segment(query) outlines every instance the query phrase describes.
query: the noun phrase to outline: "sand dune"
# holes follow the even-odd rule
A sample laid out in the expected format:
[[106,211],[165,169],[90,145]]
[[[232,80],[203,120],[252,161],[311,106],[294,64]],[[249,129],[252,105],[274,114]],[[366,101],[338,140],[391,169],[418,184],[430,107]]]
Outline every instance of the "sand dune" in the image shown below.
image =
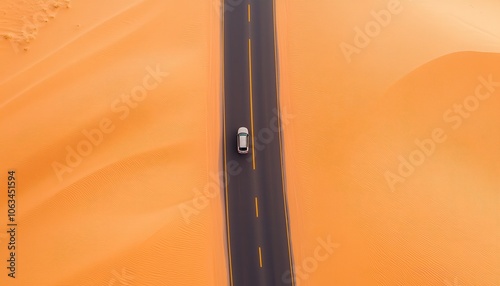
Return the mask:
[[[492,90],[489,99],[474,99],[477,87],[490,79],[500,82],[500,51],[498,5],[489,1],[375,1],[354,4],[334,1],[277,1],[282,105],[295,117],[285,128],[285,150],[293,248],[298,285],[500,285],[499,212],[499,158],[498,113],[500,90]],[[318,239],[328,237],[338,246],[327,257],[315,256],[319,246]],[[456,114],[454,104],[468,105],[467,118]],[[413,165],[399,173],[400,156]],[[368,26],[371,35],[357,37],[357,28],[364,29]],[[342,50],[342,43],[353,46],[356,52],[347,53]],[[374,14],[387,16],[376,28]],[[486,95],[490,90],[483,84],[479,94]],[[423,157],[417,152],[423,144],[426,152]],[[429,143],[434,134],[439,142]],[[382,10],[392,11],[390,18]]]
[[[219,20],[212,1],[154,1],[150,0],[100,1],[4,1],[0,5],[0,130],[3,136],[0,152],[2,172],[14,167],[18,176],[19,272],[15,281],[1,274],[0,282],[15,285],[227,285],[224,224],[218,177],[220,151],[220,71]],[[284,127],[286,168],[293,250],[298,285],[499,285],[499,144],[498,95],[496,81],[500,81],[500,40],[499,5],[492,1],[381,1],[361,2],[277,0],[281,103],[291,119]],[[333,242],[333,250],[318,258],[319,239]],[[6,213],[6,196],[1,196],[0,213]],[[0,259],[8,257],[7,249],[0,246]],[[1,234],[0,239],[3,246],[8,236]],[[469,109],[455,109],[458,103]],[[6,174],[0,180],[6,185]]]
[[[225,285],[227,281],[221,197],[213,186],[218,186],[217,175],[220,153],[206,150],[218,150],[220,145],[219,110],[220,74],[219,19],[213,5],[206,1],[183,2],[165,1],[8,1],[0,5],[0,14],[9,15],[0,22],[2,68],[0,72],[0,131],[12,141],[1,143],[0,160],[3,172],[15,167],[18,175],[19,271],[16,280],[8,280],[6,275],[0,275],[2,284],[21,285]],[[36,23],[36,34],[25,35],[23,17],[41,19]],[[210,183],[209,204],[197,204],[193,199],[208,199],[202,192]],[[1,197],[1,213],[7,213],[5,198]],[[1,247],[0,257],[7,257],[6,247]],[[55,8],[50,4],[60,2],[68,5]],[[180,207],[196,211],[188,216]]]

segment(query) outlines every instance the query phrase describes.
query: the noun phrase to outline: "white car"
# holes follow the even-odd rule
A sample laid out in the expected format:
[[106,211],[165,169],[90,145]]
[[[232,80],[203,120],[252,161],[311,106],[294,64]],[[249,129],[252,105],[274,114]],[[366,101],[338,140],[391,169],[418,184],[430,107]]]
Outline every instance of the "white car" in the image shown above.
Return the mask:
[[245,127],[241,127],[238,129],[237,136],[237,149],[238,153],[243,154],[247,154],[249,150],[249,136],[248,129]]

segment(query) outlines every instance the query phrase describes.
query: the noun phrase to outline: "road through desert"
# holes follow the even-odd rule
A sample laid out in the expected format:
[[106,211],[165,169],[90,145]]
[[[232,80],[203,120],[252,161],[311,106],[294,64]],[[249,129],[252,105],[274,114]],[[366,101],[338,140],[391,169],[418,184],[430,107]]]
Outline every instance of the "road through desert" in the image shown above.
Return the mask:
[[[13,286],[230,285],[229,275],[223,181],[221,2],[217,0],[172,1],[146,0],[1,0],[0,9],[0,284]],[[387,285],[500,286],[500,19],[500,3],[490,0],[374,0],[370,1],[298,0],[275,0],[279,85],[286,191],[295,282],[297,286],[364,285]],[[227,1],[225,8],[270,0]],[[290,273],[275,273],[285,284],[290,282]],[[8,191],[16,189],[16,195],[8,198]],[[14,269],[16,278],[7,275]]]

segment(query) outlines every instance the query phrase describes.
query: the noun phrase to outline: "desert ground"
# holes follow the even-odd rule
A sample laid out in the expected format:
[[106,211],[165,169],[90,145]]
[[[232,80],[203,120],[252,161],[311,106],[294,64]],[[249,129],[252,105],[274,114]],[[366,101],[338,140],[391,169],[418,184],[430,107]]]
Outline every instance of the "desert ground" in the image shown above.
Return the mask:
[[[498,110],[500,106],[500,39],[499,4],[492,1],[399,1],[386,0],[349,2],[321,0],[317,1],[277,0],[281,103],[292,119],[284,127],[286,172],[293,250],[298,285],[500,285],[499,206],[500,143]],[[332,245],[326,250],[319,241],[328,239]]]
[[[27,1],[6,0],[0,1],[0,173],[0,185],[7,185],[7,171],[15,168],[18,183],[16,220],[18,224],[16,280],[0,274],[1,285],[107,285],[228,285],[225,225],[221,187],[221,73],[220,18],[217,1],[89,0],[53,0]],[[500,285],[500,179],[500,117],[500,4],[493,1],[450,0],[434,1],[412,0],[336,1],[276,0],[281,110],[288,115],[283,128],[287,191],[297,286],[350,285]],[[8,235],[3,230],[0,234],[0,259],[8,258]],[[7,224],[7,198],[1,188],[0,210],[1,224]]]
[[[14,168],[17,173],[18,268],[16,280],[8,277],[6,270],[2,270],[0,284],[5,285],[225,285],[227,281],[224,224],[218,177],[220,151],[220,32],[219,15],[210,1],[122,1],[25,1],[5,0],[0,3],[0,128],[2,135],[0,154],[2,185],[6,185],[7,169]],[[8,257],[6,235],[2,235],[1,260]],[[7,213],[6,190],[2,189],[1,214]]]

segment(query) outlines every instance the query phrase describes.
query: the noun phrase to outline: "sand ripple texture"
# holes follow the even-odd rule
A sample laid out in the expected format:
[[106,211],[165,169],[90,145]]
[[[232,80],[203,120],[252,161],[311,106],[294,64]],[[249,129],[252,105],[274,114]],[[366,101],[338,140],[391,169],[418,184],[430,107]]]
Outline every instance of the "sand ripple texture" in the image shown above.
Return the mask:
[[[464,285],[500,285],[500,102],[500,4],[494,1],[421,1],[417,0],[331,1],[277,0],[281,104],[292,117],[284,127],[285,155],[293,250],[298,286],[332,285]],[[336,247],[327,252],[319,241],[329,238]]]
[[[206,185],[213,182],[220,163],[220,32],[219,16],[211,1],[96,0],[76,1],[23,1],[5,0],[0,3],[0,154],[0,185],[7,186],[7,169],[14,168],[17,173],[17,279],[8,278],[4,265],[8,255],[6,244],[8,238],[2,230],[0,253],[2,264],[0,284],[29,286],[82,285],[227,285],[222,199],[217,189],[211,191],[208,204],[194,206],[193,200]],[[0,213],[7,214],[6,187],[1,189]],[[188,216],[182,212],[180,205],[196,211]],[[1,215],[2,228],[7,216]]]

